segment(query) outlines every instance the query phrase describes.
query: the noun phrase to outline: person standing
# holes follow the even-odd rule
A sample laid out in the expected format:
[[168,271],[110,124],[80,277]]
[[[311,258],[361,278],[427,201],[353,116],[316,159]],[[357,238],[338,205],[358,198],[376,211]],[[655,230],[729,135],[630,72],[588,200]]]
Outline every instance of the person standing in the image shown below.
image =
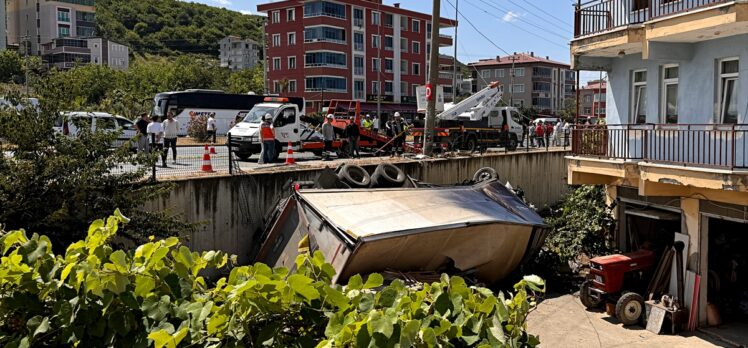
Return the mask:
[[206,128],[208,136],[210,139],[212,136],[212,143],[215,144],[216,142],[216,122],[215,115],[212,113],[208,116]]
[[177,140],[179,127],[179,123],[174,117],[173,112],[167,112],[167,118],[162,124],[164,131],[164,155],[168,157],[168,151],[171,146],[173,157],[173,164],[177,164]]
[[405,126],[399,112],[395,112],[394,117],[395,118],[391,125],[391,133],[394,138],[393,145],[393,149],[391,157],[397,156],[401,156],[403,151],[404,140],[405,134]]
[[375,134],[379,134],[380,125],[380,121],[376,114],[372,120],[372,125],[373,131]]
[[553,130],[553,144],[556,146],[561,146],[560,141],[560,137],[561,129],[563,121],[559,121],[554,125]]
[[363,120],[363,128],[369,131],[371,131],[372,127],[372,123],[370,115],[367,114]]
[[564,146],[569,146],[569,138],[571,129],[570,124],[568,121],[565,121],[563,126],[564,140]]
[[359,144],[360,134],[360,130],[358,126],[355,121],[355,117],[350,117],[350,123],[346,126],[345,131],[347,137],[348,143],[349,156],[353,158],[360,158]]
[[153,116],[152,121],[147,127],[148,139],[149,137],[151,142],[150,151],[152,152],[154,151],[159,154],[162,160],[162,167],[166,168],[166,154],[164,151],[162,142],[164,133],[162,125],[158,116]]
[[322,130],[323,139],[324,143],[323,153],[323,157],[326,161],[330,160],[330,152],[332,151],[332,147],[335,136],[334,128],[332,124],[333,119],[335,115],[329,114],[326,117],[326,122],[322,126],[321,130]]
[[537,147],[543,147],[544,145],[544,141],[545,131],[543,125],[543,121],[538,121],[537,125],[535,128],[535,133],[537,145]]
[[137,152],[140,153],[148,151],[148,144],[149,142],[147,129],[149,122],[147,113],[142,113],[139,120],[135,124],[138,132],[137,139]]
[[272,115],[267,114],[263,117],[263,121],[261,124],[260,129],[261,149],[262,147],[260,158],[261,164],[266,164],[274,162],[275,154],[275,138],[274,131],[272,125]]
[[551,144],[551,139],[553,132],[554,128],[550,121],[549,121],[545,123],[545,146],[547,150]]

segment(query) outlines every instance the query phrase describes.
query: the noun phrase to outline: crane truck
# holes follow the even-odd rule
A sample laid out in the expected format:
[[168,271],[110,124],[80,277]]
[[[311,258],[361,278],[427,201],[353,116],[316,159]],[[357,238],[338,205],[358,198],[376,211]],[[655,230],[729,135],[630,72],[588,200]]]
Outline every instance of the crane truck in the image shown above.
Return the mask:
[[[436,117],[435,141],[448,144],[453,149],[467,150],[472,152],[491,147],[504,147],[510,150],[516,149],[523,136],[522,118],[524,118],[515,107],[501,107],[497,106],[503,95],[501,87],[498,82],[492,82],[489,86],[458,103],[448,107]],[[414,130],[414,136],[422,136],[422,130]]]

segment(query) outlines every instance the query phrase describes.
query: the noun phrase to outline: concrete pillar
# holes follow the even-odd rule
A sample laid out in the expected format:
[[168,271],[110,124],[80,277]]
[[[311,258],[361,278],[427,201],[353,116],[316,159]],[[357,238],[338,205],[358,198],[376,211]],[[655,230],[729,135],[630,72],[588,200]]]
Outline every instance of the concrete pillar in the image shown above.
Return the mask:
[[700,214],[700,203],[699,199],[689,198],[681,198],[682,220],[682,232],[689,236],[688,254],[686,266],[688,271],[692,271],[701,276],[701,280],[699,294],[699,305],[698,312],[699,323],[702,325],[706,324],[706,318],[708,271],[707,251],[708,245],[708,238],[705,223]]

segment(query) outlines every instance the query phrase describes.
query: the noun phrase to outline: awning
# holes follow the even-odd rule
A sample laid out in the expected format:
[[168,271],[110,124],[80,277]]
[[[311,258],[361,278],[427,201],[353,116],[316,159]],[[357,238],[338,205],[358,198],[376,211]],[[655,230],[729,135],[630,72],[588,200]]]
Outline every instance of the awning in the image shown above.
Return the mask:
[[[392,113],[396,112],[407,113],[416,113],[417,109],[416,105],[401,104],[397,104],[381,103],[381,112]],[[361,103],[361,112],[366,113],[377,113],[377,103]]]

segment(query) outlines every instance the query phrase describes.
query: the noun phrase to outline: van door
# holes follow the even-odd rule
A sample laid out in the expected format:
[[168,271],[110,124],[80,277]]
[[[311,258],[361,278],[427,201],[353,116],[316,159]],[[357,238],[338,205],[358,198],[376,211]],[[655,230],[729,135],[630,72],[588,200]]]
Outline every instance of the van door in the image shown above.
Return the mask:
[[[103,132],[107,133],[111,133],[116,132],[118,127],[116,122],[114,118],[110,117],[94,117],[94,130]],[[119,135],[118,138],[113,141],[112,146],[114,147],[120,147],[124,142]]]
[[273,123],[274,131],[276,139],[284,145],[289,142],[299,142],[299,131],[298,120],[299,116],[295,107],[291,106],[282,109],[277,115]]
[[523,134],[523,130],[521,125],[523,116],[516,110],[510,110],[510,116],[508,119],[510,131],[516,134],[518,139],[521,139]]

